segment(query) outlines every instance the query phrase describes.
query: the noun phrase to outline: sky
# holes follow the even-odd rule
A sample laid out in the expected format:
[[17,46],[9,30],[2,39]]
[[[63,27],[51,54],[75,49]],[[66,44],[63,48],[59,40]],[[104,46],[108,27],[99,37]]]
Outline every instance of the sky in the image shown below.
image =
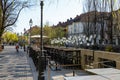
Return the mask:
[[[49,25],[53,25],[53,24],[55,25],[60,22],[64,22],[68,19],[76,17],[76,15],[80,15],[81,14],[83,10],[82,10],[83,8],[80,0],[51,0],[53,1],[48,0],[44,0],[43,15],[43,24],[49,23]],[[16,25],[13,29],[14,32],[19,33],[24,32],[24,28],[26,28],[26,30],[30,28],[29,24],[29,20],[32,19],[33,23],[33,26],[37,25],[40,26],[40,7],[39,3],[40,5],[40,0],[35,0],[37,1],[33,0],[36,2],[36,6],[33,6],[29,8],[23,9],[16,23]]]

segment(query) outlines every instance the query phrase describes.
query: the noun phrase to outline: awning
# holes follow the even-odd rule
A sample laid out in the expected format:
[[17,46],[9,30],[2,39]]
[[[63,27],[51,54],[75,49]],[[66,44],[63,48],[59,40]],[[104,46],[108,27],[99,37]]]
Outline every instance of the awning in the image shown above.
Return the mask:
[[[41,35],[34,35],[32,36],[30,37],[32,38],[41,38]],[[43,38],[49,38],[47,36],[43,36]]]

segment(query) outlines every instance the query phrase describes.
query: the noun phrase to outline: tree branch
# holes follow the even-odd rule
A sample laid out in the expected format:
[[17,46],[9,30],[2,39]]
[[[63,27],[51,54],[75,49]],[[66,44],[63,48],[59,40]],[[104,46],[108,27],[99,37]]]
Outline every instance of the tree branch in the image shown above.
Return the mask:
[[14,24],[15,24],[15,23],[17,20],[21,11],[22,11],[23,7],[19,10],[19,11],[17,15],[17,16],[13,22],[14,23],[8,24],[4,27],[5,28]]

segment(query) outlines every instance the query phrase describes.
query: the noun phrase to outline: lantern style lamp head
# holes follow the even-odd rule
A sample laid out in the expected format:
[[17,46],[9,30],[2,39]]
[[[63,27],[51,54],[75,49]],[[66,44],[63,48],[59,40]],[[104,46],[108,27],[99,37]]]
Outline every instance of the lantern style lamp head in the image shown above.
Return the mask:
[[32,19],[30,19],[29,23],[30,27],[31,27],[33,23]]
[[26,28],[24,28],[24,33],[26,30]]
[[42,2],[45,0],[40,0],[40,5],[42,10],[43,8],[44,3]]

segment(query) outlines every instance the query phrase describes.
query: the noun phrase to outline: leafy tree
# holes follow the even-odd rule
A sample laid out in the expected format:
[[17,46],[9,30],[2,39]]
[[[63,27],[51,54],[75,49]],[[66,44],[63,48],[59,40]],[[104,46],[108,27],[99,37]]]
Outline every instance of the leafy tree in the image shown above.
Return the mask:
[[18,40],[18,36],[14,33],[10,36],[12,36],[11,41],[13,42],[17,42]]
[[9,32],[5,32],[7,33],[4,33],[2,37],[4,40],[4,42],[10,43],[11,42],[17,42],[18,41],[18,37],[15,33]]
[[44,35],[49,37],[51,39],[55,37],[55,30],[51,27],[47,25],[45,25],[44,28],[44,34],[43,32]]
[[45,42],[49,44],[51,39],[57,38],[61,38],[65,36],[66,32],[67,31],[63,28],[59,26],[55,27],[51,27],[47,25],[45,25],[43,30],[45,30],[43,32],[45,33],[42,33],[50,39],[45,40],[47,41]]
[[5,29],[10,26],[14,25],[18,18],[20,13],[24,8],[28,7],[28,1],[20,0],[0,0],[0,39]]
[[31,28],[31,37],[32,35],[36,35],[40,34],[40,27],[36,26],[35,26]]
[[53,37],[57,38],[59,38],[57,37],[61,38],[65,36],[64,28],[63,28],[59,26],[54,29],[55,31],[55,36]]
[[42,33],[46,36],[47,36],[51,39],[60,37],[58,38],[60,38],[64,37],[66,33],[66,31],[63,27],[59,26],[55,27],[50,27],[49,25],[45,25],[43,30],[45,30],[43,32],[45,33]]

